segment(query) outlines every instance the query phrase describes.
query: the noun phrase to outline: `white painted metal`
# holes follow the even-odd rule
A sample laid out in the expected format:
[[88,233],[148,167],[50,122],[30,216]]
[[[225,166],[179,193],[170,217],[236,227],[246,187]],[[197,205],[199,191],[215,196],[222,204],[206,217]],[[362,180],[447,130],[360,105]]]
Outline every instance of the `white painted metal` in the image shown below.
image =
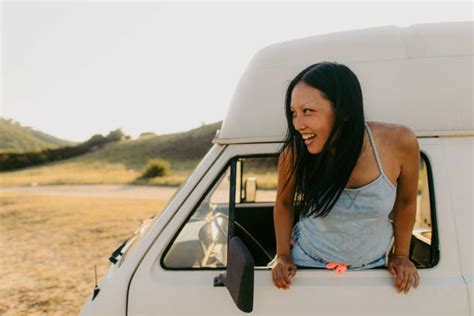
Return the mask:
[[[432,269],[419,269],[421,284],[418,289],[410,291],[409,295],[397,294],[393,286],[393,277],[385,270],[352,271],[340,276],[326,270],[300,270],[289,291],[277,290],[273,284],[270,269],[256,269],[255,274],[254,315],[313,315],[317,313],[321,315],[338,314],[342,315],[357,314],[370,315],[388,313],[396,315],[418,315],[431,314],[454,315],[468,315],[469,311],[466,285],[461,274],[458,248],[449,192],[449,174],[441,144],[439,139],[420,139],[421,149],[428,155],[433,169],[435,190],[439,193],[434,201],[437,208],[438,228],[440,244],[440,262]],[[137,270],[130,285],[128,315],[142,315],[157,312],[164,315],[177,314],[210,315],[236,315],[241,313],[236,307],[226,289],[222,287],[213,287],[213,278],[223,271],[172,271],[163,269],[159,262],[165,248],[205,191],[212,180],[233,156],[247,154],[275,153],[281,144],[230,145],[180,208],[171,222],[163,229]]]
[[474,223],[473,219],[474,205],[474,137],[469,138],[447,139],[440,140],[446,161],[449,187],[449,196],[453,211],[452,215],[456,224],[457,240],[458,246],[460,250],[460,261],[462,273],[468,288],[471,311],[474,309],[474,299],[473,278],[474,262],[473,258],[474,254],[474,240],[473,229]]
[[366,120],[373,121],[391,122],[408,126],[419,135],[474,133],[473,112],[473,83],[472,79],[473,67],[473,21],[459,22],[414,25],[409,27],[399,27],[391,26],[321,35],[290,41],[269,46],[258,52],[245,71],[236,89],[229,109],[215,142],[221,143],[282,141],[287,129],[284,107],[284,97],[289,81],[304,68],[312,64],[323,61],[334,61],[345,64],[353,70],[358,77],[362,87]]

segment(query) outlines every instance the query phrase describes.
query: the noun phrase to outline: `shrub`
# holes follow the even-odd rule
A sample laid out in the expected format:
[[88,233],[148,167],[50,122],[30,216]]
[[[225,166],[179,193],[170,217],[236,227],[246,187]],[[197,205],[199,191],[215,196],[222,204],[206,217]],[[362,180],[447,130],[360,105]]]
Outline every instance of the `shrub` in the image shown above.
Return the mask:
[[155,159],[150,161],[149,162],[141,176],[141,178],[153,178],[163,176],[169,173],[170,163],[165,160],[157,159]]
[[128,135],[125,135],[121,129],[115,129],[117,130],[110,131],[108,135],[106,137],[107,140],[112,141],[119,141],[125,138]]

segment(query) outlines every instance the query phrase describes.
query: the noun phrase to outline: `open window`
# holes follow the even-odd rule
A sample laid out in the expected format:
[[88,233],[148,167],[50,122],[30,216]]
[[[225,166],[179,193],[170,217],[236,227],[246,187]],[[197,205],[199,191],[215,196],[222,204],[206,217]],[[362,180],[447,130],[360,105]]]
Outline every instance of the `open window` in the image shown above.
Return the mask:
[[[256,268],[266,268],[275,255],[276,249],[273,213],[276,197],[278,155],[267,155],[235,157],[211,186],[209,190],[194,210],[191,215],[168,247],[162,262],[164,267],[170,269],[225,269],[227,262],[227,246],[230,238],[236,236],[240,238],[252,255]],[[411,259],[418,268],[427,268],[436,265],[439,257],[436,224],[433,184],[431,174],[431,169],[427,156],[421,152],[420,174],[416,221],[410,247],[410,253]]]
[[439,261],[439,243],[436,218],[436,214],[433,183],[431,166],[427,154],[420,152],[420,166],[418,186],[417,197],[417,206],[416,219],[413,231],[410,247],[410,258],[418,268],[429,268],[435,266]]
[[222,269],[226,267],[227,261],[227,247],[228,241],[230,190],[230,167],[227,167],[218,177],[215,181],[181,228],[166,250],[161,263],[164,268],[169,269]]

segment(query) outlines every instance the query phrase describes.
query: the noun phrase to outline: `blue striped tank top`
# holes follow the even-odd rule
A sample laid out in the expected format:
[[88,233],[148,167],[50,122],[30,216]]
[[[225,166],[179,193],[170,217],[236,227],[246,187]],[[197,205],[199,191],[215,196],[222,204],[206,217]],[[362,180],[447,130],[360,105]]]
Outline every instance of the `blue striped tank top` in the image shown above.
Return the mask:
[[[386,256],[393,244],[393,229],[392,222],[388,217],[394,205],[396,196],[396,188],[387,177],[384,172],[372,133],[367,123],[365,124],[380,174],[378,178],[368,184],[358,188],[345,188],[329,214],[324,218],[305,217],[300,219],[293,231],[293,236],[298,245],[309,257],[322,259],[322,262],[335,262],[347,264],[351,267],[363,267],[372,262],[380,262],[380,258]],[[297,236],[294,235],[297,230]]]

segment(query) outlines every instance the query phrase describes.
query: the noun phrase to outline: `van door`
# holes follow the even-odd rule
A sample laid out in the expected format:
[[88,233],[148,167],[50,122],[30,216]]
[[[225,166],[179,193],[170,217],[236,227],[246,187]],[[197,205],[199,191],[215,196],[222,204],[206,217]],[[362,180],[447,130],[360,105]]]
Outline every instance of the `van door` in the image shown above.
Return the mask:
[[[240,314],[226,288],[214,286],[214,278],[225,271],[227,263],[227,241],[232,233],[233,221],[240,209],[248,208],[249,202],[241,200],[238,185],[243,182],[239,175],[231,174],[230,162],[237,157],[271,155],[277,152],[282,144],[229,145],[214,166],[209,170],[157,238],[135,271],[129,286],[127,311],[129,315],[160,314],[180,314],[227,315]],[[431,208],[439,210],[435,215],[434,231],[439,238],[440,261],[433,267],[419,269],[421,283],[418,289],[413,289],[406,295],[397,293],[393,284],[393,278],[385,268],[360,271],[350,271],[341,276],[324,269],[299,269],[290,290],[279,290],[272,284],[271,269],[263,265],[255,266],[253,314],[261,315],[318,314],[322,315],[331,314],[402,314],[417,315],[433,313],[447,315],[468,315],[467,291],[459,269],[459,256],[449,199],[443,192],[449,192],[446,169],[438,139],[420,139],[420,147],[425,152],[432,170],[431,185]],[[255,202],[254,210],[268,210],[268,204]],[[254,218],[259,218],[261,214],[256,213]]]

